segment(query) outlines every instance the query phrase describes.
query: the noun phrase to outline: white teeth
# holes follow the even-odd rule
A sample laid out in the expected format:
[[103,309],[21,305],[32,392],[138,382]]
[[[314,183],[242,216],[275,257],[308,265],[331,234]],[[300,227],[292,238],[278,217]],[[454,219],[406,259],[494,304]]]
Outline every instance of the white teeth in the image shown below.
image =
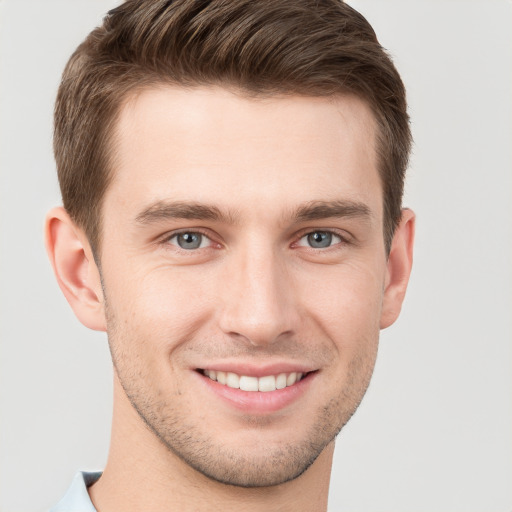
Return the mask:
[[272,376],[267,376],[259,378],[258,381],[258,390],[262,392],[267,392],[276,390],[276,381],[275,377],[271,375]]
[[238,375],[227,371],[226,376],[226,385],[229,387],[238,389],[240,386],[240,379]]
[[292,385],[296,382],[297,378],[297,375],[294,371],[287,376],[287,386],[291,386]]
[[203,373],[211,379],[217,381],[221,384],[232,388],[255,392],[253,391],[268,392],[283,389],[288,386],[291,386],[302,379],[305,374],[299,372],[283,373],[276,375],[270,375],[261,377],[241,376],[231,372],[218,371],[212,370],[204,370]]
[[258,391],[258,378],[256,377],[241,376],[239,381],[240,385],[240,389],[246,391]]
[[282,373],[277,376],[275,385],[276,387],[276,389],[284,389],[287,385],[287,377],[285,373]]

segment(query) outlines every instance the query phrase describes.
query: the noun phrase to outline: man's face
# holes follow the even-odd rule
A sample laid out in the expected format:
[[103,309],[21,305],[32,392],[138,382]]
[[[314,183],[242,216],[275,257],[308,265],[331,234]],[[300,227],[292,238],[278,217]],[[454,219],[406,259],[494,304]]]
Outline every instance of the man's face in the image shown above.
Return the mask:
[[332,440],[356,409],[369,383],[376,356],[387,259],[383,239],[382,196],[376,161],[374,121],[368,107],[355,97],[325,98],[287,97],[248,99],[217,88],[184,89],[164,87],[144,91],[124,106],[119,122],[114,179],[107,192],[102,213],[103,223],[101,261],[109,339],[117,376],[132,406],[169,451],[214,480],[247,487],[279,484],[300,475]]

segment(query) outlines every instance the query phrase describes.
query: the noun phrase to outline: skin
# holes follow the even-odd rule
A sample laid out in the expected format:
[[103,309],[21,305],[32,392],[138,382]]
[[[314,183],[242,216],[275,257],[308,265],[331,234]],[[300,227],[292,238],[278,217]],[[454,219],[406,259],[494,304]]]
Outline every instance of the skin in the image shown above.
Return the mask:
[[[98,511],[173,510],[325,510],[335,436],[354,413],[368,386],[376,357],[380,330],[396,321],[404,297],[412,262],[414,214],[405,209],[388,257],[384,246],[382,189],[377,169],[374,119],[366,103],[354,97],[316,98],[294,96],[250,99],[221,88],[180,89],[167,86],[144,90],[124,104],[118,125],[114,178],[105,195],[99,272],[86,237],[60,207],[49,212],[46,230],[48,251],[60,285],[79,319],[90,328],[107,331],[115,369],[112,444],[103,476],[89,491]],[[196,369],[223,369],[226,365],[244,374],[250,371],[266,374],[274,368],[296,368],[309,373],[297,397],[276,410],[238,407],[221,397]],[[184,231],[202,238],[198,249],[181,248]],[[314,235],[326,238],[325,246],[311,247]]]

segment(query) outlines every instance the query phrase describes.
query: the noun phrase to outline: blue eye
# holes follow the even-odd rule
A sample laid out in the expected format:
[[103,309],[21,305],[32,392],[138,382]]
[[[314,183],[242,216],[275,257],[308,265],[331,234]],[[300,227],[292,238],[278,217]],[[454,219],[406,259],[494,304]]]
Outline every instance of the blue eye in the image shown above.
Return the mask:
[[303,236],[299,241],[297,245],[304,246],[308,246],[317,249],[321,249],[330,247],[335,244],[342,242],[341,237],[329,231],[315,231]]
[[178,246],[182,249],[187,250],[191,250],[203,248],[209,246],[210,240],[206,236],[201,233],[197,232],[183,232],[173,235],[169,240],[170,243]]

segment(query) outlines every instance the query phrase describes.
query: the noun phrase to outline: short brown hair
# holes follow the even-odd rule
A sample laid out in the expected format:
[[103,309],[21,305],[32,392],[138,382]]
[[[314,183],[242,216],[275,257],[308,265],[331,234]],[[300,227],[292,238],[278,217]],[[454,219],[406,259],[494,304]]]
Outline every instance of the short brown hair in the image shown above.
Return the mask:
[[377,148],[384,203],[384,239],[389,250],[394,231],[400,219],[404,180],[411,144],[411,138],[404,86],[391,60],[379,43],[371,26],[362,15],[340,0],[129,0],[108,13],[100,27],[92,31],[71,57],[64,71],[55,106],[54,149],[64,206],[72,218],[85,232],[94,251],[99,248],[101,233],[101,204],[111,176],[115,128],[118,114],[123,103],[131,93],[142,88],[161,83],[185,86],[214,85],[234,87],[250,95],[298,94],[308,96],[327,96],[339,94],[356,94],[370,105],[377,123]]

